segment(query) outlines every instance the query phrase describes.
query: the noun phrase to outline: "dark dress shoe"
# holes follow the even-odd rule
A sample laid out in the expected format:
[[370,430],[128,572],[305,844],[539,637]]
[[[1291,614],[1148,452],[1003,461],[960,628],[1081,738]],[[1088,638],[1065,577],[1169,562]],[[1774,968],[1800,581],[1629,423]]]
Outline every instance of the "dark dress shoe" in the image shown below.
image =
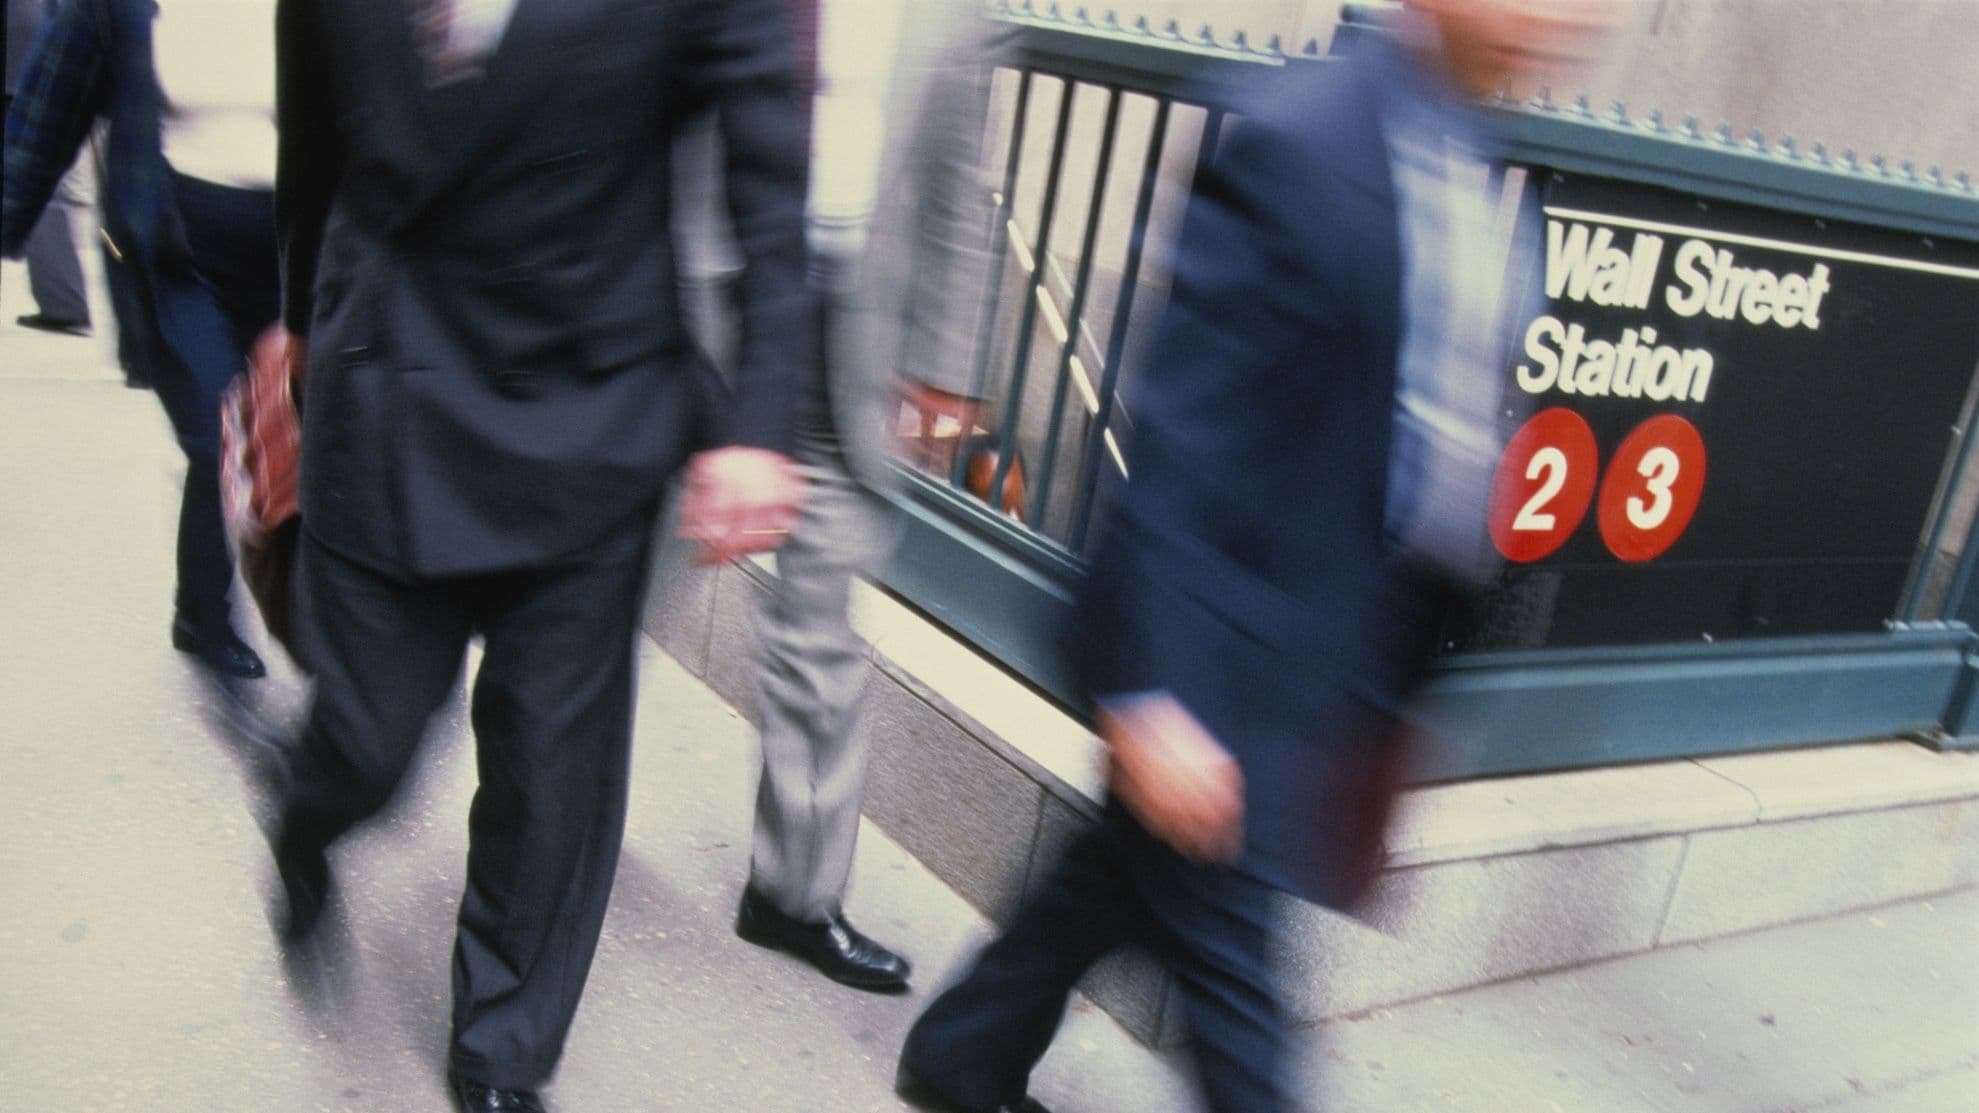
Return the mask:
[[188,620],[182,617],[175,620],[172,629],[172,644],[176,649],[194,656],[211,671],[223,677],[243,679],[257,679],[266,676],[265,665],[255,652],[230,628],[222,626],[218,632],[205,632]]
[[817,924],[807,923],[785,914],[771,901],[746,888],[737,915],[736,934],[746,941],[768,948],[782,950],[810,963],[832,980],[856,988],[877,993],[905,993],[912,966],[898,955],[854,929],[841,914]]
[[17,323],[25,327],[58,334],[82,337],[91,336],[91,328],[88,321],[56,318],[39,313],[18,316]]
[[538,1094],[533,1091],[490,1087],[463,1078],[456,1072],[449,1070],[450,1088],[460,1108],[468,1113],[548,1113]]
[[896,1078],[896,1095],[912,1107],[933,1113],[1050,1113],[1047,1107],[1029,1096],[1022,1097],[1015,1102],[986,1107],[969,1106],[951,1101],[937,1093],[902,1066]]

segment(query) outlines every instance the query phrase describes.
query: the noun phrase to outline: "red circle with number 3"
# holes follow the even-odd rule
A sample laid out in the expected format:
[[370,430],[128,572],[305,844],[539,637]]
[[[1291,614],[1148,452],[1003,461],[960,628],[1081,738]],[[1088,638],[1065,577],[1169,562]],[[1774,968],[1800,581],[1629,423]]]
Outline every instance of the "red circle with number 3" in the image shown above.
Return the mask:
[[1535,415],[1510,439],[1493,479],[1488,527],[1496,548],[1509,562],[1524,563],[1540,560],[1557,550],[1582,523],[1596,489],[1599,460],[1594,434],[1585,419],[1570,409],[1554,406]]
[[1705,443],[1694,425],[1682,417],[1665,414],[1646,420],[1624,440],[1610,463],[1600,496],[1597,518],[1602,538],[1615,557],[1627,562],[1645,562],[1665,554],[1684,533],[1699,507],[1706,473]]

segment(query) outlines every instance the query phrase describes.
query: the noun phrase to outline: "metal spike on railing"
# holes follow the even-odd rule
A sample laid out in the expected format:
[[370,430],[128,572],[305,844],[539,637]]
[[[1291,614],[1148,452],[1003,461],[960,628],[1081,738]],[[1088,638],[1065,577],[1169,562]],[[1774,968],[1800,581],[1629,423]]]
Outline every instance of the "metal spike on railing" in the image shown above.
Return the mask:
[[1619,99],[1612,102],[1609,117],[1609,121],[1619,126],[1625,126],[1629,124],[1630,120],[1625,102]]
[[1933,187],[1941,189],[1945,187],[1945,179],[1941,167],[1934,165],[1929,168],[1927,175],[1927,180]]
[[1282,56],[1284,52],[1283,47],[1283,40],[1281,36],[1277,34],[1273,34],[1268,38],[1266,50],[1271,54]]
[[1693,114],[1687,114],[1684,119],[1682,130],[1684,137],[1693,141],[1701,141],[1703,137],[1700,126],[1699,118]]
[[1551,101],[1551,90],[1549,85],[1541,85],[1528,103],[1531,108],[1542,111],[1552,110],[1554,106]]
[[1798,160],[1799,154],[1795,140],[1791,135],[1786,135],[1782,140],[1777,150],[1780,157],[1787,160]]
[[1134,29],[1139,34],[1152,37],[1155,33],[1146,14],[1136,17]]
[[1845,148],[1840,158],[1841,165],[1850,172],[1859,172],[1860,164],[1856,151],[1852,148]]
[[1871,165],[1875,173],[1882,176],[1889,176],[1890,172],[1886,157],[1879,153],[1871,158]]
[[1093,24],[1089,14],[1088,8],[1082,5],[1075,9],[1074,16],[1074,21],[1089,26]]
[[1179,20],[1169,20],[1164,30],[1164,34],[1168,37],[1173,39],[1180,40],[1183,36]]
[[1657,134],[1664,134],[1667,130],[1664,119],[1664,114],[1660,108],[1652,108],[1643,120],[1643,128]]
[[1747,149],[1764,153],[1768,149],[1762,129],[1754,128],[1750,132],[1745,145]]
[[1900,167],[1900,172],[1903,178],[1913,182],[1918,180],[1915,164],[1912,160],[1901,160]]
[[1103,21],[1104,26],[1108,31],[1118,32],[1121,28],[1117,10],[1109,9],[1105,14]]
[[1210,24],[1204,23],[1197,35],[1197,41],[1207,45],[1215,45],[1217,41],[1215,35],[1213,28]]
[[1236,49],[1249,52],[1251,50],[1246,31],[1239,30],[1235,34],[1232,45]]
[[1734,143],[1733,132],[1730,122],[1722,120],[1713,134],[1713,139],[1720,145],[1730,146]]
[[1824,166],[1829,164],[1831,160],[1825,142],[1817,141],[1814,145],[1810,156],[1812,160]]
[[1579,93],[1576,98],[1573,108],[1574,113],[1582,117],[1591,118],[1593,114],[1589,95],[1585,93]]
[[1972,174],[1968,171],[1960,171],[1954,179],[1957,186],[1965,192],[1970,193],[1976,192]]
[[1317,37],[1308,40],[1302,51],[1303,56],[1309,58],[1317,58],[1323,56],[1323,50]]

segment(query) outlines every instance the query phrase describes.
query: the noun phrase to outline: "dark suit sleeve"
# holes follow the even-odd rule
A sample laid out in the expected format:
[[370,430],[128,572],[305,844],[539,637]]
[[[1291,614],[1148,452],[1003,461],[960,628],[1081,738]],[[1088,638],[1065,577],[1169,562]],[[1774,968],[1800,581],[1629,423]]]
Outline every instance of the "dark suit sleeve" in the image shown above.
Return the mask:
[[34,226],[87,137],[91,125],[105,104],[108,88],[108,31],[100,4],[77,2],[62,5],[45,25],[23,66],[18,92],[6,116],[4,143],[4,193],[0,195],[0,253],[9,258],[19,257]]
[[283,293],[282,318],[287,329],[301,337],[308,335],[313,305],[313,286],[324,226],[342,172],[343,144],[332,107],[333,92],[326,66],[327,39],[320,33],[312,0],[279,0],[276,17],[277,119],[279,136],[276,187],[276,217]]
[[1294,207],[1309,197],[1298,137],[1255,117],[1233,127],[1219,155],[1199,178],[1178,246],[1171,298],[1149,366],[1129,399],[1133,423],[1128,482],[1096,552],[1075,647],[1089,694],[1181,691],[1190,675],[1204,667],[1203,652],[1244,614],[1270,613],[1273,592],[1258,576],[1253,559],[1271,545],[1287,506],[1281,499],[1282,466],[1274,449],[1301,425],[1302,340],[1328,327],[1338,299],[1293,250]]
[[714,110],[723,137],[725,191],[735,239],[745,261],[739,284],[740,315],[733,402],[719,435],[721,442],[791,453],[798,391],[815,366],[817,334],[806,277],[805,200],[808,153],[802,134],[787,25],[778,0],[693,0],[687,6],[687,68],[691,103]]

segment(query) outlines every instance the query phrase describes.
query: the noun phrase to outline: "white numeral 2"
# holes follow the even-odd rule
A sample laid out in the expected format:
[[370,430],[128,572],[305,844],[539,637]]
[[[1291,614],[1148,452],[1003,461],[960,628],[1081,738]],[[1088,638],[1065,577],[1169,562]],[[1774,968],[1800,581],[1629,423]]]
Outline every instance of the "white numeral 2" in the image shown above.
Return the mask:
[[1548,504],[1565,486],[1568,468],[1568,457],[1557,447],[1546,446],[1537,451],[1529,462],[1525,475],[1527,480],[1537,479],[1542,471],[1548,474],[1545,482],[1526,502],[1511,525],[1514,531],[1528,531],[1547,532],[1556,528],[1556,515],[1549,513],[1539,513],[1540,509]]

